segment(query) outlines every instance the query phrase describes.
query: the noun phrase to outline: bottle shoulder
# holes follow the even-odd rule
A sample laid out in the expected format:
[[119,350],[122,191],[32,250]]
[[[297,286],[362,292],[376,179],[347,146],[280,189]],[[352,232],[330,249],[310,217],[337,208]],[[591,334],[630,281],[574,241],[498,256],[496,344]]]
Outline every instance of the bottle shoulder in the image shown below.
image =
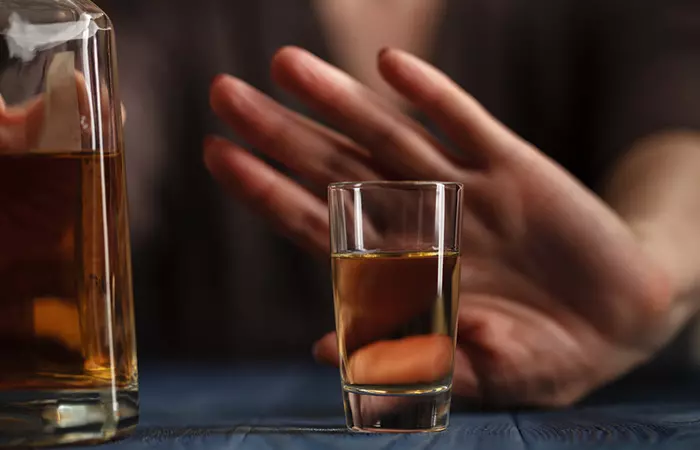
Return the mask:
[[12,25],[20,24],[24,26],[43,26],[64,24],[68,25],[88,21],[103,29],[111,29],[111,22],[105,12],[92,2],[88,0],[3,0],[0,4],[0,33],[6,34]]
[[93,3],[87,0],[1,0],[0,5],[0,59],[16,58],[27,64],[43,52],[72,45],[79,42],[86,42],[98,34],[110,33],[113,31],[111,22],[107,15]]

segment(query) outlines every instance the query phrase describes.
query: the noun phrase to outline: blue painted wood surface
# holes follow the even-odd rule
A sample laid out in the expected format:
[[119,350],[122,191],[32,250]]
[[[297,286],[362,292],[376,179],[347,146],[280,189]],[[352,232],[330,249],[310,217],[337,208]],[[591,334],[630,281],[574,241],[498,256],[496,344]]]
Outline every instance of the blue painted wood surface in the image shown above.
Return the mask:
[[663,449],[700,449],[700,378],[694,374],[626,380],[599,392],[575,407],[556,411],[496,411],[492,412],[454,411],[448,432],[414,435],[361,435],[347,432],[344,427],[337,370],[301,363],[278,363],[274,364],[250,364],[237,367],[173,366],[143,367],[141,376],[142,408],[141,425],[131,438],[100,447],[106,450],[191,448],[204,450],[269,448],[308,449],[461,449],[544,450],[579,448],[618,449],[656,448]]

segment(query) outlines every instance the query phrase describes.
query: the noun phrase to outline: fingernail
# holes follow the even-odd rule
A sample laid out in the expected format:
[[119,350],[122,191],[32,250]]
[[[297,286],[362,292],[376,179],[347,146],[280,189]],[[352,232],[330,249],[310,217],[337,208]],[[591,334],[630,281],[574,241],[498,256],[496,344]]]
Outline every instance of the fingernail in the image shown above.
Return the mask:
[[220,139],[216,136],[212,135],[206,135],[203,141],[203,146],[206,148],[210,148],[217,145],[218,144]]
[[203,147],[205,159],[213,153],[220,153],[224,150],[226,141],[225,139],[218,136],[211,135],[204,137],[203,143]]
[[230,83],[233,78],[231,75],[223,73],[216,75],[213,79],[211,84],[214,85],[220,83]]
[[238,78],[225,74],[219,75],[213,80],[211,94],[213,100],[225,98],[235,101],[239,101],[246,102],[247,98],[250,97],[254,90],[249,84]]
[[226,154],[224,145],[226,140],[218,136],[209,135],[204,138],[202,155],[204,164],[209,171],[216,176],[216,174],[219,170],[219,164],[221,163],[221,159]]

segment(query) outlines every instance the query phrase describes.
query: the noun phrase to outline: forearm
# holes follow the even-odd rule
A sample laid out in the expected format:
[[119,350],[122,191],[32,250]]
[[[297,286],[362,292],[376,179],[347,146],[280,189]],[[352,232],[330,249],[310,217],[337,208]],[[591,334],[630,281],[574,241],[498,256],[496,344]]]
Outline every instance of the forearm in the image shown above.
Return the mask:
[[604,198],[629,225],[651,257],[667,272],[674,293],[674,320],[683,322],[700,307],[700,133],[677,132],[660,134],[639,142],[616,167],[603,193]]

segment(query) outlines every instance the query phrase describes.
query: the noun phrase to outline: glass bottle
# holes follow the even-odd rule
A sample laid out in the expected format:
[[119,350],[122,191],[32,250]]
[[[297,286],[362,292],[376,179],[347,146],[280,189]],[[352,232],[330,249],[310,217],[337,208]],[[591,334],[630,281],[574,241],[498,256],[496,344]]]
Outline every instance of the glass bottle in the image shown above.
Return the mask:
[[118,93],[114,33],[109,17],[91,2],[83,0],[1,0],[0,11],[0,445],[27,446],[106,441],[128,432],[138,421],[138,387],[122,130],[122,110]]

